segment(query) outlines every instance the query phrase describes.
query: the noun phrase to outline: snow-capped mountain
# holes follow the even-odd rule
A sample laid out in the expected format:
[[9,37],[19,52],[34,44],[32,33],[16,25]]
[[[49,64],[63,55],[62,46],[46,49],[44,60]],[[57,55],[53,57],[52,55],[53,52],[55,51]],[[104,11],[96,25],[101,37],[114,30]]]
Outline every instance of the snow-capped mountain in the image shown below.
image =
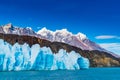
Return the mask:
[[10,23],[5,25],[1,27],[0,28],[0,33],[11,34],[25,35],[28,35],[33,36],[34,35],[35,37],[36,34],[32,29],[28,27],[26,28],[22,28],[15,26],[14,26]]
[[45,28],[45,27],[40,30],[36,33],[30,28],[29,27],[25,28],[21,28],[16,26],[14,26],[10,23],[5,25],[1,27],[0,28],[0,33],[10,34],[25,35],[34,36],[44,39],[48,40],[52,42],[60,42],[68,44],[72,46],[74,46],[82,49],[83,50],[96,50],[105,51],[105,50],[95,43],[89,40],[85,34],[78,32],[80,33],[76,34],[75,35],[70,32],[66,29],[58,30],[54,31],[54,32]]
[[82,49],[83,50],[96,50],[105,51],[105,50],[95,43],[89,40],[85,34],[79,32],[79,33],[75,35],[70,32],[66,29],[58,30],[54,31],[54,32],[49,30],[45,28],[44,28],[40,30],[36,33],[40,36],[40,38],[46,39],[53,42],[62,42],[70,45],[75,46]]

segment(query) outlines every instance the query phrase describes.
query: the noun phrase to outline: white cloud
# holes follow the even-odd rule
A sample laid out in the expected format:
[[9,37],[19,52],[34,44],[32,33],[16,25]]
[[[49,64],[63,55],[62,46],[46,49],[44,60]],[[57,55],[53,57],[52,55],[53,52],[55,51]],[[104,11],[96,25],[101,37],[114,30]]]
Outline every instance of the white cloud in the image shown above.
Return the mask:
[[99,35],[101,36],[97,36],[94,38],[99,39],[120,39],[120,37],[112,35]]
[[115,53],[120,55],[120,43],[100,43],[99,45],[107,50]]

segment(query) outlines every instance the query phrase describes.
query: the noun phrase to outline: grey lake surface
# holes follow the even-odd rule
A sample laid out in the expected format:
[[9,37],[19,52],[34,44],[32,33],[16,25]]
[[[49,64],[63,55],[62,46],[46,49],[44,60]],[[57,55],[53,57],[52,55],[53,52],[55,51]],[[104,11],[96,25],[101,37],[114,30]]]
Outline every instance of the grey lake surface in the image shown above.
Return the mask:
[[120,80],[120,68],[89,68],[91,69],[83,70],[55,70],[51,71],[47,70],[35,71],[19,71],[13,72],[15,71],[5,72],[0,72],[0,80]]

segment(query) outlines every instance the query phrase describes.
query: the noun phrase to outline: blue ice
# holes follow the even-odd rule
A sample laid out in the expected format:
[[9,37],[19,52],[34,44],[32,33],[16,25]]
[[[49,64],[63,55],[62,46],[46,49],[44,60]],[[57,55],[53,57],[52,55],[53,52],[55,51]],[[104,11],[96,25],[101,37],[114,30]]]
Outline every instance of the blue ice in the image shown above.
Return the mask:
[[49,70],[66,69],[71,70],[80,69],[84,69],[82,68],[86,69],[89,68],[89,61],[88,59],[83,57],[78,53],[77,53],[74,51],[68,52],[70,53],[66,52],[66,50],[62,49],[61,49],[57,52],[59,53],[53,53],[49,47],[43,46],[45,47],[40,47],[40,45],[39,44],[35,44],[31,47],[26,43],[25,43],[22,45],[18,44],[20,43],[14,43],[16,44],[12,45],[8,43],[2,39],[0,39],[0,71],[9,71],[14,70],[12,71],[27,70]]

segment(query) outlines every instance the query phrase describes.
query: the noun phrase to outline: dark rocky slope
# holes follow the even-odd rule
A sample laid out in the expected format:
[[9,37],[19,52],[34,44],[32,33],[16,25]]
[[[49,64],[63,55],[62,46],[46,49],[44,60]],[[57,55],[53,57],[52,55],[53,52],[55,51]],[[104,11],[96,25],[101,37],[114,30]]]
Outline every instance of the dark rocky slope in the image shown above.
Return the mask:
[[118,67],[120,66],[120,59],[115,57],[116,56],[111,55],[110,53],[97,51],[98,50],[92,51],[82,50],[79,48],[72,46],[69,45],[64,43],[56,42],[51,42],[47,40],[42,39],[32,36],[23,35],[7,34],[0,33],[0,39],[3,39],[9,43],[13,45],[14,44],[17,42],[20,44],[28,43],[31,47],[33,44],[40,44],[41,47],[46,46],[50,47],[54,53],[57,53],[59,49],[64,49],[68,52],[72,51],[73,50],[78,53],[84,57],[88,58],[90,61],[90,66],[93,67],[115,67],[113,66]]

